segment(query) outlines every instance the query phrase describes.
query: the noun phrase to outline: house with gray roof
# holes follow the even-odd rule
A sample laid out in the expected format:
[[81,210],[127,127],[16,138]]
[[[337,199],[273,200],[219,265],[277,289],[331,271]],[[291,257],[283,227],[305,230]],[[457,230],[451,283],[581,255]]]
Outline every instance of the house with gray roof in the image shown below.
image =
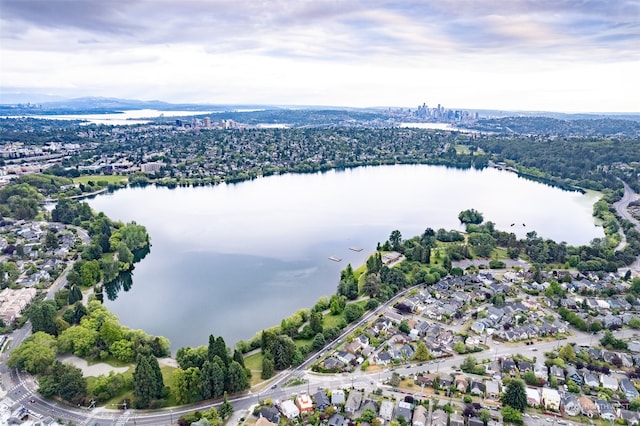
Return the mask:
[[345,404],[344,409],[345,413],[353,415],[357,411],[359,410],[363,399],[363,394],[358,391],[352,390],[349,395]]
[[640,397],[640,395],[633,384],[630,379],[625,377],[621,379],[619,385],[621,390],[625,395],[626,398],[630,401]]
[[418,405],[414,408],[412,422],[412,426],[427,426],[427,419],[428,413],[427,409],[423,406],[422,405]]
[[399,401],[396,410],[396,418],[398,418],[403,417],[408,424],[412,423],[413,408],[412,404],[404,401]]
[[615,420],[616,416],[612,406],[608,401],[598,399],[595,402],[597,408],[601,418],[607,421],[613,422]]

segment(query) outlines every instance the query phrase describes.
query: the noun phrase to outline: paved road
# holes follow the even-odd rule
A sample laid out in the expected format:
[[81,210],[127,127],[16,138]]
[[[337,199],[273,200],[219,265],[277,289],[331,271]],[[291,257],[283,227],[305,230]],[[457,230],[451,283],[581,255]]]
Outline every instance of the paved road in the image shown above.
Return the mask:
[[[628,206],[630,202],[640,198],[640,196],[633,191],[626,182],[622,181],[624,188],[624,195],[620,200],[614,203],[614,206],[619,216],[633,223],[640,232],[640,222],[631,215],[628,209]],[[635,271],[636,274],[640,274],[640,256],[629,267],[630,270]],[[623,239],[620,244],[615,250],[621,250],[626,244],[626,237],[623,236]],[[626,268],[623,268],[624,271]]]

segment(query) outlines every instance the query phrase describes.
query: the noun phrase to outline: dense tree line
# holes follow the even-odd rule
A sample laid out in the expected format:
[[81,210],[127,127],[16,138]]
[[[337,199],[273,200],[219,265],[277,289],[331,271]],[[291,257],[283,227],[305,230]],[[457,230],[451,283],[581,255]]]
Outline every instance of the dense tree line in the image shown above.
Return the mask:
[[221,397],[225,392],[236,393],[243,391],[248,387],[251,374],[244,366],[244,360],[242,355],[237,349],[231,356],[229,349],[226,345],[223,338],[210,335],[208,346],[202,346],[194,348],[186,347],[181,348],[177,351],[176,359],[181,367],[174,372],[175,393],[177,402],[181,404],[191,403],[213,398]]

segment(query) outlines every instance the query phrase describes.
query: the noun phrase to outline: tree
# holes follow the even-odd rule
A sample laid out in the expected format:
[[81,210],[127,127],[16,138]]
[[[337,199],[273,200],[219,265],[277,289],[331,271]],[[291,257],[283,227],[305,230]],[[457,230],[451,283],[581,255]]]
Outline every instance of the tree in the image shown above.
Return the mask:
[[490,234],[486,233],[481,233],[475,232],[468,235],[468,241],[469,245],[474,249],[475,254],[481,257],[489,257],[496,244],[495,240]]
[[176,369],[173,376],[176,401],[180,404],[192,403],[200,400],[200,370],[196,367],[191,367],[186,370]]
[[282,370],[290,367],[292,363],[296,348],[294,341],[288,336],[279,335],[276,339],[273,344],[272,353],[274,361],[274,365],[277,370]]
[[354,322],[361,317],[364,313],[364,308],[360,304],[356,303],[349,303],[344,309],[344,316],[348,323]]
[[479,414],[479,418],[483,423],[484,426],[486,426],[491,419],[491,416],[488,410],[486,409],[482,409]]
[[331,296],[330,303],[330,310],[332,315],[338,315],[342,313],[345,308],[346,304],[346,299],[344,296],[340,296],[336,294],[335,294]]
[[481,213],[474,209],[467,209],[469,210],[464,210],[460,212],[458,216],[459,220],[462,224],[475,224],[477,225],[482,223],[484,219],[482,213]]
[[158,373],[160,369],[156,358],[151,355],[139,355],[137,360],[135,369],[133,375],[133,392],[136,399],[136,407],[143,408],[149,407],[150,403],[154,400],[161,398],[164,387],[162,379],[162,375]]
[[232,405],[228,400],[227,394],[225,391],[223,398],[223,402],[220,407],[219,412],[220,417],[224,420],[228,418],[232,415],[233,411],[234,410]]
[[229,352],[223,338],[220,336],[216,338],[212,335],[209,336],[208,356],[209,360],[213,360],[216,355],[224,362],[225,366],[228,366],[230,362]]
[[49,228],[45,237],[45,240],[44,247],[50,250],[54,250],[59,247],[59,243],[57,234]]
[[427,347],[424,341],[420,340],[417,344],[415,353],[414,354],[414,359],[421,362],[430,359],[431,356]]
[[41,331],[33,334],[24,340],[23,343],[12,351],[6,364],[12,368],[23,369],[31,374],[42,374],[47,368],[53,364],[56,354],[56,340],[53,336]]
[[32,324],[32,331],[34,332],[42,331],[56,337],[58,333],[55,322],[55,320],[57,313],[57,307],[54,301],[50,300],[45,300],[43,301],[33,303],[28,310],[27,314]]
[[457,352],[458,354],[462,354],[467,352],[466,345],[461,341],[457,341],[453,346],[453,350]]
[[567,344],[561,348],[558,355],[566,361],[574,363],[576,359],[576,357],[575,351],[572,345],[568,344]]
[[315,333],[321,333],[323,330],[323,324],[322,322],[323,316],[321,312],[312,312],[309,319],[309,324],[312,332]]
[[39,391],[46,397],[52,397],[56,395],[67,401],[74,403],[74,404],[82,402],[86,395],[87,389],[86,379],[84,378],[80,369],[72,365],[55,361],[49,374],[43,375],[40,379],[40,386]]
[[539,382],[538,379],[535,374],[532,370],[528,370],[523,374],[523,378],[526,384],[530,386],[539,386]]
[[363,288],[363,292],[367,295],[372,298],[376,298],[380,293],[380,289],[382,284],[380,276],[377,272],[373,274],[368,274],[365,278],[365,282]]
[[244,369],[237,361],[232,361],[229,366],[228,370],[227,379],[227,390],[232,393],[236,393],[241,391],[245,389],[248,384]]
[[275,367],[273,357],[268,353],[263,355],[262,364],[262,369],[261,378],[266,380],[270,378],[274,375],[275,371]]
[[314,338],[312,343],[313,349],[318,350],[324,347],[326,343],[326,339],[322,333],[317,333]]
[[507,405],[523,413],[527,406],[527,400],[524,382],[517,379],[515,379],[510,382],[504,395],[503,396],[502,401],[504,405]]
[[82,294],[81,289],[80,291],[79,287],[74,285],[75,286],[72,286],[68,295],[68,304],[71,305],[75,304],[76,302],[81,301],[83,297]]
[[391,246],[391,248],[395,251],[401,251],[402,236],[399,230],[396,230],[392,231],[389,238],[389,242]]
[[522,417],[522,412],[508,405],[503,407],[501,411],[502,416],[505,423],[512,423],[518,425],[523,424]]

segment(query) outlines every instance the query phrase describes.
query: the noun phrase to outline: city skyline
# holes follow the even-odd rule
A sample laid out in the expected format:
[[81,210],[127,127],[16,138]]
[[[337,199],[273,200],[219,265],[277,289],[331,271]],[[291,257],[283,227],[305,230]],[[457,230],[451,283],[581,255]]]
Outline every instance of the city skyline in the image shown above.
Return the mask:
[[300,2],[163,1],[91,2],[72,0],[0,0],[0,54],[0,103],[3,93],[42,93],[66,98],[97,96],[147,100],[155,99],[177,103],[314,105],[366,107],[383,106],[415,107],[427,99],[457,108],[573,112],[638,112],[640,61],[640,4],[636,1],[546,1],[445,0],[428,4],[413,1],[383,2],[313,0]]

